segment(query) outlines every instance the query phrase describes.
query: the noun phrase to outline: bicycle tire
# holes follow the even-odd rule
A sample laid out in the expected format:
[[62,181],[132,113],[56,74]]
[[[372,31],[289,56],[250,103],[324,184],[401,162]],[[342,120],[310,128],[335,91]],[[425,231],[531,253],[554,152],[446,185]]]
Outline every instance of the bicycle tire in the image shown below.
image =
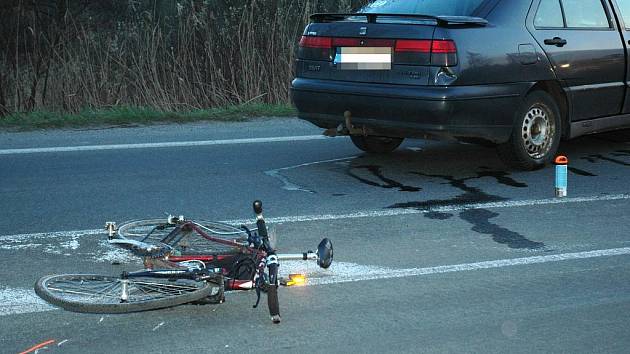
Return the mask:
[[[160,219],[148,219],[125,222],[118,227],[117,234],[119,238],[130,239],[152,244],[158,244],[177,226],[166,223],[165,217]],[[206,239],[193,231],[186,235],[176,244],[169,243],[169,245],[175,249],[176,253],[185,254],[224,254],[239,253],[239,248],[220,244]],[[212,221],[194,220],[193,222],[199,226],[212,237],[233,241],[238,241],[243,242],[247,240],[247,234],[242,230],[227,224]],[[158,229],[163,226],[165,229]]]
[[175,280],[152,278],[129,278],[129,299],[125,302],[120,301],[121,278],[117,277],[89,274],[63,274],[43,276],[35,284],[35,293],[48,302],[69,311],[87,313],[129,313],[171,307],[195,301],[209,296],[218,291],[218,287],[205,281],[198,281],[182,279]]

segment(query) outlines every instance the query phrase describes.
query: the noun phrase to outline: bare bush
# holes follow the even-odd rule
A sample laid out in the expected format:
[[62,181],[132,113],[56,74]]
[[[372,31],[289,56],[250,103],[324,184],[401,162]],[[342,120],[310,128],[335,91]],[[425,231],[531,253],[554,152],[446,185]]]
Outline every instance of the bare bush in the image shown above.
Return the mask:
[[0,47],[5,49],[0,55],[0,114],[41,110],[52,110],[72,112],[122,105],[151,107],[164,111],[178,111],[251,102],[286,103],[297,43],[310,14],[319,11],[346,11],[364,1],[286,0],[213,0],[156,1],[128,0],[89,1],[43,0],[37,1],[7,0],[0,7],[0,17],[6,20],[1,25]]

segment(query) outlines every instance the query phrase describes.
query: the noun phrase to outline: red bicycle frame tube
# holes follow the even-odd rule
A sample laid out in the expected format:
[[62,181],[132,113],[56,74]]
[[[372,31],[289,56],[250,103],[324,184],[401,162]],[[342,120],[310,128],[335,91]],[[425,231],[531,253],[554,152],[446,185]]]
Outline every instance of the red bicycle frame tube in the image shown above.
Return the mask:
[[196,260],[205,262],[220,261],[235,257],[235,255],[192,255],[174,256],[170,255],[172,256],[168,256],[168,260],[174,262],[178,262]]
[[[188,229],[192,230],[209,241],[231,247],[236,247],[240,249],[242,253],[245,253],[254,255],[257,266],[257,273],[261,273],[260,264],[261,260],[267,257],[267,253],[263,250],[257,250],[234,241],[222,239],[211,236],[196,225],[195,223],[189,221],[181,225],[182,230]],[[219,255],[205,255],[201,254],[198,255],[169,256],[168,260],[172,262],[176,262],[196,260],[208,262],[216,261],[220,261],[235,257],[233,254]],[[250,290],[254,288],[256,283],[252,280],[226,279],[224,286],[225,286],[225,290]]]
[[182,229],[185,226],[190,226],[192,230],[193,230],[203,237],[210,241],[218,243],[224,245],[232,247],[238,247],[244,253],[248,253],[256,255],[258,260],[262,255],[263,258],[267,256],[267,253],[263,250],[255,249],[248,246],[243,245],[235,241],[230,241],[218,238],[213,237],[209,235],[192,222],[189,221],[182,225]]

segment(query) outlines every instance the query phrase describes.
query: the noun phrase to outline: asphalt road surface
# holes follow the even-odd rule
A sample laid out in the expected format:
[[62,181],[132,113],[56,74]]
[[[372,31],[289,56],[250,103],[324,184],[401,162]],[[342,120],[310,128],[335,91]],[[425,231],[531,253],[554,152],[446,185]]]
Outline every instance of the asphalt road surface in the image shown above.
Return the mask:
[[[630,342],[630,130],[581,138],[563,144],[560,150],[570,158],[569,197],[554,199],[554,167],[532,172],[509,172],[489,148],[444,142],[408,141],[391,155],[373,156],[360,153],[347,138],[321,138],[319,129],[294,119],[271,119],[237,124],[202,124],[135,128],[0,134],[0,352],[17,353],[42,343],[39,353],[236,352],[506,352],[628,353]],[[316,265],[291,262],[281,265],[281,273],[303,271],[310,277],[308,286],[279,289],[283,323],[272,325],[265,306],[253,310],[254,292],[231,293],[223,305],[191,305],[127,315],[102,315],[71,313],[46,304],[33,293],[33,283],[43,275],[61,273],[92,273],[115,274],[142,266],[133,256],[109,246],[101,229],[105,221],[121,221],[172,214],[237,223],[252,219],[251,201],[262,198],[267,219],[276,226],[280,251],[294,253],[314,248],[322,237],[333,239],[336,260],[328,271],[319,270]]]

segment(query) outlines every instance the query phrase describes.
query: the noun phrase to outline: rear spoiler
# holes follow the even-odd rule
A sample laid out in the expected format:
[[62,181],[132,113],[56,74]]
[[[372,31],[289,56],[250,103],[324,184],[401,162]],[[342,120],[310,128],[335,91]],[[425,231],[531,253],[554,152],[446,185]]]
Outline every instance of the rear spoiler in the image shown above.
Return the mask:
[[350,17],[365,17],[368,23],[375,23],[379,17],[419,19],[422,20],[435,20],[439,26],[458,25],[469,25],[484,26],[488,25],[488,20],[479,17],[461,16],[437,16],[417,14],[365,13],[317,13],[310,16],[311,22],[320,23],[343,21]]

